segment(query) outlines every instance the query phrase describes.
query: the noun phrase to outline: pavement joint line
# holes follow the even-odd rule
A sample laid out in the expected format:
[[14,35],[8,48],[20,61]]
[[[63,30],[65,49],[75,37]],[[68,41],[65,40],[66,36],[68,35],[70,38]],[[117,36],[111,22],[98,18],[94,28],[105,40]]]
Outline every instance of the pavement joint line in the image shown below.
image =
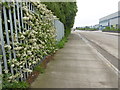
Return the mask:
[[100,53],[91,45],[90,46],[89,41],[82,36],[81,35],[80,33],[78,34],[81,39],[82,37],[82,40],[86,42],[88,46],[89,45],[94,51],[95,52],[96,52],[98,56],[102,59],[103,63],[104,61],[106,65],[107,64],[117,75],[120,74],[120,71],[112,64]]

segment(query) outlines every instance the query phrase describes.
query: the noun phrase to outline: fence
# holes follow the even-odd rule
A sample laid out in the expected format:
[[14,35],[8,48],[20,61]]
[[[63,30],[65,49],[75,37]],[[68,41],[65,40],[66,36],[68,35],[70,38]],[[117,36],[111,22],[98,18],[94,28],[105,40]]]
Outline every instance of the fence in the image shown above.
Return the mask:
[[64,36],[64,27],[63,23],[62,23],[57,19],[55,19],[54,22],[56,30],[57,38],[56,36],[57,41],[60,41]]
[[[0,19],[0,34],[2,51],[3,53],[2,52],[3,56],[3,61],[1,62],[5,65],[1,65],[5,67],[1,68],[6,71],[4,72],[8,72],[9,68],[10,70],[12,75],[16,75],[15,74],[17,71],[17,67],[15,71],[12,67],[9,67],[7,62],[9,61],[7,60],[12,60],[13,58],[16,59],[16,53],[14,49],[13,50],[13,51],[8,50],[8,52],[5,49],[5,44],[10,46],[11,44],[12,48],[16,47],[14,45],[14,37],[13,33],[15,32],[17,36],[19,32],[22,32],[22,29],[23,28],[27,28],[27,29],[31,27],[29,25],[28,27],[25,23],[24,25],[22,18],[23,18],[23,11],[21,7],[22,7],[22,4],[17,2],[16,1],[14,7],[13,5],[13,9],[14,10],[9,9],[10,3],[8,3],[8,9],[5,5],[1,6],[4,8],[2,8],[2,12],[1,16],[2,14],[1,18],[3,19]],[[30,9],[34,7],[29,3],[29,4],[28,3],[30,10],[35,11],[32,9]],[[24,73],[24,78],[25,80],[28,75],[28,73]],[[17,40],[17,41],[21,43],[23,42],[18,39]],[[7,57],[6,53],[7,55],[7,53],[10,55]],[[26,66],[23,67],[28,67],[26,62]],[[21,79],[22,80],[23,80],[22,76]],[[5,3],[4,0],[3,2]],[[22,27],[21,29],[21,25]],[[13,11],[13,14],[12,12]],[[2,23],[3,22],[5,23]]]
[[[15,60],[17,57],[16,53],[17,53],[15,49],[16,46],[15,42],[18,42],[22,45],[26,42],[25,41],[18,38],[19,34],[17,34],[25,31],[25,29],[30,30],[32,29],[32,26],[24,22],[23,17],[25,16],[23,8],[22,9],[23,4],[22,2],[14,2],[14,4],[12,3],[7,3],[7,6],[6,4],[4,0],[3,0],[4,4],[3,2],[2,9],[0,15],[0,43],[1,41],[0,46],[0,50],[1,48],[0,52],[4,58],[0,59],[0,75],[2,72],[6,73],[11,72],[9,73],[13,76],[16,76],[15,79],[16,79],[21,81],[26,80],[26,79],[30,73],[31,72],[24,72],[22,69],[27,68],[33,70],[34,67],[39,63],[41,62],[39,60],[37,63],[30,65],[27,63],[28,61],[27,59],[26,61],[23,65],[23,67],[19,67],[21,68],[19,70],[18,68],[8,64],[9,61],[10,63],[10,60],[14,60],[15,63],[17,61]],[[64,25],[59,21],[57,20],[56,19],[54,24],[56,28],[57,32],[57,40],[60,41],[64,35]],[[36,10],[37,6],[36,8],[33,3],[29,2],[25,2],[24,4],[28,7],[25,7],[28,9],[30,13],[34,13],[37,17],[36,13],[39,12]],[[20,75],[17,75],[17,72],[20,72]],[[21,76],[19,77],[21,78],[17,78],[17,76]],[[15,40],[14,38],[16,38],[16,41]],[[12,50],[9,49],[13,48],[12,49]],[[6,49],[7,47],[7,51]],[[2,65],[2,69],[1,67]],[[11,7],[13,8],[10,8]]]

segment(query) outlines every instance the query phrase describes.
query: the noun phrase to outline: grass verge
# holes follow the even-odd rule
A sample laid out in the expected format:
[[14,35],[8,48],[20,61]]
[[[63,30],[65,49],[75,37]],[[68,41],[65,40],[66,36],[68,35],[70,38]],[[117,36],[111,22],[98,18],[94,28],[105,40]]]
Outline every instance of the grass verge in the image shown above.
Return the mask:
[[56,48],[60,49],[64,47],[65,43],[68,41],[67,37],[63,37],[62,40],[57,43]]

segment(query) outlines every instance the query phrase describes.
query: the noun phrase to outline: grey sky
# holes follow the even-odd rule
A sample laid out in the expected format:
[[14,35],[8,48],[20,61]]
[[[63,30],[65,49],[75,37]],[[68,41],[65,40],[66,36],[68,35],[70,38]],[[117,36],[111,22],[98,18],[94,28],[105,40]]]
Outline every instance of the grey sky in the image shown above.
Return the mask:
[[118,11],[118,3],[120,0],[77,0],[77,4],[78,8],[77,17],[76,15],[75,20],[74,27],[84,26],[88,26],[97,24],[99,23],[99,19],[103,17]]

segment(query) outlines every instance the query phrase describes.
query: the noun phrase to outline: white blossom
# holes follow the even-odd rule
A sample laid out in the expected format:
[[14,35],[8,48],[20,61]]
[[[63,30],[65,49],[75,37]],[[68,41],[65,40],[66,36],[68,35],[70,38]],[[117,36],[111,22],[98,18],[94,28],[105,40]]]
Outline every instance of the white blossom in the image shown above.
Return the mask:
[[29,20],[29,17],[23,17],[23,20]]
[[22,56],[20,55],[22,54],[17,54],[18,57]]
[[32,19],[33,18],[32,15],[28,15],[29,19]]
[[33,64],[36,64],[38,62],[34,61],[33,60]]
[[20,66],[21,69],[23,66]]
[[10,45],[6,45],[3,47],[9,50],[12,48]]
[[36,42],[38,40],[34,39],[31,39],[28,41],[32,42]]
[[28,50],[26,49],[28,48],[24,48],[24,51]]
[[9,78],[10,80],[13,79],[13,76],[10,76]]
[[11,0],[13,4],[15,2],[16,1],[12,0]]
[[12,64],[11,67],[14,67],[16,65]]
[[21,64],[18,62],[14,64],[18,65],[16,66],[19,66]]
[[[29,26],[30,24],[31,28],[30,27],[28,31],[25,27],[23,30],[23,32],[15,34],[17,33],[15,31],[14,36],[14,44],[15,48],[14,49],[16,53],[16,58],[18,59],[13,59],[8,61],[11,65],[12,68],[13,66],[15,71],[16,67],[17,67],[18,70],[15,75],[10,76],[9,79],[13,80],[17,77],[23,76],[20,72],[20,67],[23,72],[31,72],[33,71],[25,67],[24,66],[27,62],[30,67],[33,64],[35,64],[43,58],[43,55],[48,55],[47,52],[51,52],[52,49],[55,49],[55,47],[51,45],[56,43],[54,42],[56,41],[54,37],[55,37],[55,29],[53,25],[52,26],[53,15],[51,11],[49,10],[47,10],[46,6],[38,2],[31,2],[39,9],[37,9],[40,13],[41,11],[41,15],[33,13],[34,12],[29,11],[27,5],[26,7],[25,2],[23,8],[23,9],[25,13],[23,19],[25,24],[25,21]],[[10,51],[12,47],[10,45],[6,45],[5,48],[8,48]],[[20,40],[24,40],[24,43],[19,43]],[[41,53],[38,55],[36,55],[36,51],[37,52]],[[51,26],[48,28],[46,28],[47,25]],[[5,72],[7,73],[10,71],[6,70]],[[49,50],[48,47],[48,42],[49,44]],[[10,20],[7,21],[10,22]],[[28,21],[29,19],[29,23]],[[54,50],[53,52],[55,52]],[[28,59],[28,63],[27,61]],[[34,21],[36,22],[33,22]],[[41,43],[38,43],[39,42]]]
[[28,63],[30,67],[31,64],[32,63]]
[[10,71],[7,69],[4,70],[6,74]]
[[14,48],[14,50],[20,50],[24,48],[22,47],[18,47]]
[[22,39],[20,40],[22,40],[26,39],[25,38],[24,34],[23,36],[22,34],[20,38]]
[[10,23],[10,20],[7,21]]
[[27,68],[22,71],[27,72],[31,72],[33,71]]
[[31,51],[27,51],[28,56],[29,55],[32,55],[32,52]]
[[10,30],[8,30],[8,33],[10,33]]

